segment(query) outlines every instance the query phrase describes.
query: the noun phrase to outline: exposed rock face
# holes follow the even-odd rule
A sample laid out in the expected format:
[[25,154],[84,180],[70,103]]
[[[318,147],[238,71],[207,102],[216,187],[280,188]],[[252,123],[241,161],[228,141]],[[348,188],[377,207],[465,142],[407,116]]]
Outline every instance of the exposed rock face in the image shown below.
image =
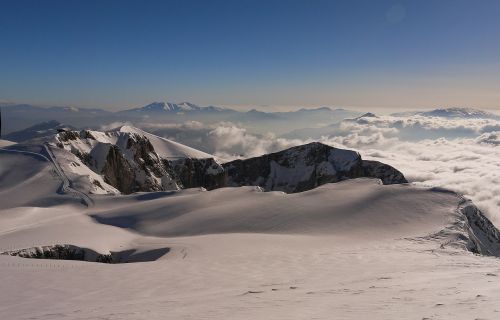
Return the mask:
[[61,132],[56,137],[58,146],[71,152],[93,171],[103,176],[105,182],[126,194],[141,192],[168,190],[177,190],[182,188],[203,187],[209,189],[224,187],[225,175],[223,167],[213,159],[182,158],[166,159],[159,156],[149,139],[141,134],[117,132],[95,133],[95,135],[106,135],[98,141],[88,130],[79,132]]
[[268,191],[283,191],[289,193],[306,191],[326,183],[330,183],[352,178],[366,177],[379,178],[384,184],[407,183],[406,179],[399,171],[388,165],[374,161],[364,161],[357,152],[336,148],[316,142],[291,148],[286,150],[249,159],[232,161],[221,165],[214,158],[174,157],[161,157],[146,135],[132,132],[98,132],[83,131],[79,132],[63,132],[56,136],[58,146],[71,152],[93,171],[101,175],[106,183],[126,194],[143,191],[177,190],[184,188],[204,187],[209,190],[222,187],[259,186]]
[[171,248],[160,248],[143,251],[137,251],[137,249],[130,249],[122,251],[111,251],[105,254],[99,253],[91,249],[67,244],[57,244],[55,245],[49,245],[6,251],[0,253],[4,255],[17,256],[22,258],[39,259],[66,260],[72,260],[93,262],[106,263],[122,263],[139,262],[152,261],[156,260],[169,252]]
[[385,184],[391,184],[406,183],[408,182],[405,178],[401,172],[389,165],[376,161],[362,160],[363,176],[368,177],[379,178]]
[[463,199],[463,200],[459,207],[459,211],[466,217],[467,223],[463,226],[468,235],[468,249],[473,252],[485,255],[500,256],[500,233],[490,220],[484,216],[480,210],[468,199]]
[[[76,139],[80,138],[80,134],[78,132],[74,131],[65,131],[67,132],[62,132],[58,134],[59,139],[61,142],[65,142],[71,140],[78,140]],[[84,132],[83,130],[82,132]]]
[[488,218],[476,207],[472,201],[450,190],[438,188],[433,188],[433,191],[449,193],[458,197],[460,201],[456,211],[456,218],[453,222],[437,233],[417,238],[420,240],[437,240],[440,244],[440,248],[450,247],[462,250],[466,250],[478,254],[500,257],[500,232]]
[[186,158],[170,162],[173,168],[174,173],[177,178],[179,187],[184,188],[203,187],[210,190],[226,186],[225,172],[222,166],[212,158],[206,159],[200,159]]
[[101,172],[99,172],[103,175],[105,182],[113,186],[122,192],[127,194],[139,189],[136,182],[136,178],[135,173],[133,169],[120,152],[119,148],[115,146],[111,146],[107,155],[105,164]]
[[67,260],[89,261],[94,262],[109,263],[113,263],[113,259],[111,255],[101,254],[89,249],[66,244],[64,245],[55,245],[35,247],[4,252],[0,253],[5,255],[18,256],[23,258],[42,259]]
[[291,193],[309,190],[326,183],[330,183],[352,178],[366,177],[379,178],[385,184],[406,183],[404,176],[397,170],[390,166],[374,161],[364,161],[358,153],[350,150],[344,150],[316,142],[292,148],[283,151],[243,160],[236,160],[222,165],[227,172],[227,186],[234,186],[252,185],[259,186],[268,191],[277,190]]

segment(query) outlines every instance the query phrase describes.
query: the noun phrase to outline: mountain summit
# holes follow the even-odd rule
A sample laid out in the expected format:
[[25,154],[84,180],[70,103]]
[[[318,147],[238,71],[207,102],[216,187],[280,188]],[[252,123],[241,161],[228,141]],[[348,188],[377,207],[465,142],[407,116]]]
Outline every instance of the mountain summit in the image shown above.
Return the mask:
[[196,112],[216,112],[229,111],[231,110],[219,107],[210,106],[206,107],[201,107],[195,104],[188,102],[175,103],[167,102],[154,102],[145,106],[121,111],[118,113],[173,113]]

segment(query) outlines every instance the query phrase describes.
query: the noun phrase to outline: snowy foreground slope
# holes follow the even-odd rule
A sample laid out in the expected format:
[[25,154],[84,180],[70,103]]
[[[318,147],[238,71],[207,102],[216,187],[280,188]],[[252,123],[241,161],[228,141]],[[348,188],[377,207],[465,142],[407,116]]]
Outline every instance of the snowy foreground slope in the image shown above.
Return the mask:
[[0,254],[0,273],[3,279],[0,294],[1,319],[497,319],[500,312],[497,302],[500,298],[498,232],[471,203],[451,192],[414,187],[407,184],[384,185],[377,179],[352,179],[328,184],[300,193],[268,192],[257,186],[221,188],[209,191],[200,188],[121,195],[90,195],[90,202],[81,194],[75,172],[69,174],[53,163],[49,149],[42,146],[13,146],[0,150],[0,249],[5,252],[36,253],[35,247],[69,244],[86,252],[85,260],[92,260],[97,255],[111,256],[115,264],[78,261],[30,259]]

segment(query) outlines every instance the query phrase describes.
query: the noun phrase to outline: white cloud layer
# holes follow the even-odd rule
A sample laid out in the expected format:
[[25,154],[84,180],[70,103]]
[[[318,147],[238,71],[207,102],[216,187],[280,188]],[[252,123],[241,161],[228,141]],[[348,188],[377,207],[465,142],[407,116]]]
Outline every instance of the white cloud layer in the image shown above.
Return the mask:
[[166,125],[161,128],[156,128],[161,135],[204,150],[224,159],[230,159],[256,156],[285,149],[289,147],[313,141],[319,141],[333,146],[354,149],[361,153],[364,158],[382,161],[402,171],[409,181],[419,185],[443,187],[459,192],[472,199],[496,224],[500,225],[500,122],[488,119],[454,119],[414,116],[404,118],[387,116],[374,118],[368,117],[353,121],[344,121],[336,128],[335,135],[312,139],[287,139],[278,137],[272,133],[258,135],[250,133],[244,128],[231,123],[222,123],[206,126],[198,122],[193,122],[175,125]]

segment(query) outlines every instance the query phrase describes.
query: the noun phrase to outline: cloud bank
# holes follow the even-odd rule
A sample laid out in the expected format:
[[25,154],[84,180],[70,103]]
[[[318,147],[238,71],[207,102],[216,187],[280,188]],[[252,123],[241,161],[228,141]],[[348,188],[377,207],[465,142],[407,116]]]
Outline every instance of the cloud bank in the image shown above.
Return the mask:
[[366,159],[378,160],[394,166],[404,173],[408,180],[418,185],[442,187],[457,191],[472,199],[496,224],[500,225],[500,122],[489,119],[450,119],[433,117],[413,116],[404,118],[388,116],[384,117],[365,117],[353,120],[344,121],[335,127],[334,134],[314,138],[298,139],[290,139],[279,137],[272,133],[254,134],[239,125],[227,122],[210,125],[205,125],[199,122],[189,122],[181,124],[153,125],[146,128],[158,134],[213,154],[223,159],[247,158],[285,149],[289,147],[315,141],[319,141],[333,146],[357,150]]

